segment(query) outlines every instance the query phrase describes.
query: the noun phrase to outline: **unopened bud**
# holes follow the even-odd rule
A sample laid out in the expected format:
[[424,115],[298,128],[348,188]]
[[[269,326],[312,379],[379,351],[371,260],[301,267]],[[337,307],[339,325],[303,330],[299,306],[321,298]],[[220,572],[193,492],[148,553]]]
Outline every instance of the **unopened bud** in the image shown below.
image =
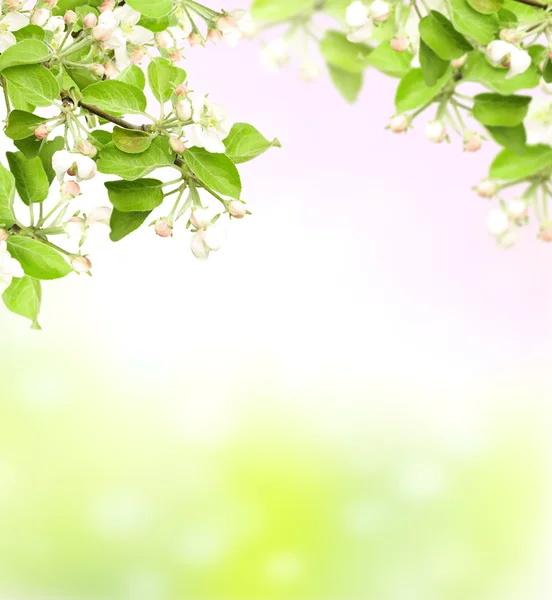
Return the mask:
[[189,121],[192,116],[192,108],[191,103],[187,100],[183,100],[177,104],[175,108],[177,116],[180,121]]
[[70,180],[65,182],[61,185],[60,190],[62,197],[68,199],[75,198],[81,194],[81,190],[79,184],[74,181]]
[[175,90],[175,94],[178,96],[187,96],[188,92],[187,87],[183,84],[181,84],[177,86]]
[[101,78],[105,75],[105,68],[102,64],[96,63],[95,63],[90,66],[90,69],[91,73]]
[[78,17],[76,13],[72,10],[67,10],[64,16],[64,20],[67,25],[73,24],[77,21]]
[[383,22],[387,20],[389,16],[390,10],[390,6],[386,1],[382,0],[376,0],[369,6],[369,12],[370,16],[374,21]]
[[2,228],[0,228],[0,242],[5,241],[8,239],[9,235],[8,231]]
[[83,256],[75,256],[72,260],[71,264],[74,270],[78,273],[85,273],[89,272],[92,268],[92,263],[87,257]]
[[179,154],[184,152],[186,148],[184,142],[178,138],[176,137],[170,137],[169,139],[169,143],[173,151]]
[[130,54],[130,59],[133,64],[137,65],[141,63],[145,55],[145,50],[141,47],[134,47]]
[[433,121],[426,124],[425,134],[426,138],[430,141],[434,143],[441,143],[446,137],[446,129],[441,121]]
[[550,222],[546,222],[541,225],[541,228],[539,233],[538,236],[539,239],[546,242],[552,242],[552,223]]
[[492,198],[496,193],[498,189],[498,185],[496,182],[489,180],[483,180],[474,188],[479,197],[484,198]]
[[93,144],[87,140],[83,140],[78,144],[77,149],[82,155],[93,157],[97,155],[97,150]]
[[173,228],[166,219],[158,219],[155,224],[155,233],[159,236],[163,238],[167,238],[172,236]]
[[105,66],[105,74],[108,79],[112,79],[116,77],[118,73],[116,67],[114,63],[110,61]]
[[222,36],[221,32],[217,29],[210,29],[208,32],[207,36],[207,40],[215,44],[216,44],[220,41]]
[[16,11],[23,7],[23,2],[20,0],[7,0],[7,6],[10,11]]
[[113,11],[115,8],[116,4],[116,0],[103,0],[103,1],[100,7],[100,11],[102,12],[109,11]]
[[244,218],[246,214],[246,208],[244,203],[240,201],[236,200],[232,200],[228,205],[228,212],[233,218],[240,219]]
[[197,208],[191,213],[190,220],[191,224],[197,229],[202,229],[208,227],[211,223],[211,219],[208,210],[201,208]]
[[80,241],[86,233],[86,223],[84,219],[79,217],[71,217],[68,221],[63,224],[64,229],[69,238]]
[[501,208],[495,208],[490,211],[488,216],[487,221],[488,228],[491,234],[497,237],[502,235],[507,232],[510,227],[510,224],[508,216]]
[[471,132],[465,136],[464,141],[464,151],[469,152],[476,152],[481,148],[482,144],[481,136],[477,133]]
[[509,201],[507,206],[507,210],[509,215],[514,219],[520,219],[527,216],[527,204],[525,200],[521,198],[516,198]]
[[34,11],[31,17],[31,24],[41,27],[45,25],[48,20],[50,16],[50,11],[43,8],[39,8]]
[[188,41],[191,47],[199,45],[201,45],[202,41],[202,38],[200,34],[193,32],[188,36]]
[[217,30],[224,33],[233,31],[238,29],[238,24],[235,18],[229,15],[224,15],[217,20],[216,26]]
[[44,3],[50,8],[54,8],[57,6],[58,0],[44,0]]
[[175,51],[170,52],[168,57],[171,62],[176,63],[182,60],[182,54],[181,50],[177,49],[173,50]]
[[407,38],[403,36],[399,36],[391,39],[390,44],[392,49],[398,52],[402,52],[408,50],[410,44]]
[[175,44],[175,41],[171,34],[167,31],[163,31],[155,34],[155,40],[159,48],[167,49],[168,48],[173,48]]
[[514,29],[501,29],[499,36],[501,40],[512,43],[518,43],[521,39],[521,34],[518,30]]
[[390,122],[389,127],[393,133],[402,133],[406,132],[410,124],[410,118],[406,115],[400,114],[393,117]]
[[468,54],[464,54],[464,55],[458,58],[452,60],[451,63],[452,68],[457,69],[459,69],[463,67],[466,63],[468,58]]
[[108,28],[100,26],[95,26],[92,30],[92,36],[96,41],[100,42],[104,42],[108,40],[112,37],[112,31]]
[[34,136],[38,139],[42,140],[46,138],[48,135],[50,131],[49,127],[45,124],[41,124],[36,128],[34,132]]
[[83,24],[85,28],[93,28],[97,26],[98,21],[97,16],[93,13],[89,13],[84,17],[83,22]]

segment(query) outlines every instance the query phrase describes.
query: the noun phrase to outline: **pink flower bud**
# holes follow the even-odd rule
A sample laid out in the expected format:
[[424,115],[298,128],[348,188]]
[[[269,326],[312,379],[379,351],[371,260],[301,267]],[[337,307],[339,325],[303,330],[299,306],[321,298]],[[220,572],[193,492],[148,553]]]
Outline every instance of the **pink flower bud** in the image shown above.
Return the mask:
[[105,27],[99,26],[95,26],[92,30],[92,36],[96,41],[100,42],[104,42],[108,40],[112,37],[112,31]]
[[130,59],[133,64],[137,65],[141,63],[145,55],[143,48],[139,47],[135,47],[130,54]]
[[396,115],[391,119],[389,127],[393,133],[402,133],[406,132],[410,124],[410,118],[406,115],[400,114]]
[[8,231],[4,229],[0,228],[0,242],[5,241],[8,239],[9,235]]
[[155,233],[159,236],[163,238],[167,238],[172,236],[173,228],[166,219],[158,219],[155,224]]
[[178,96],[187,96],[188,92],[187,87],[183,84],[181,84],[177,86],[175,90],[175,94]]
[[468,54],[464,54],[464,55],[458,58],[451,61],[451,66],[455,69],[459,69],[463,67],[466,63],[468,58]]
[[390,45],[394,51],[401,52],[406,51],[411,46],[407,38],[403,36],[398,36],[391,39]]
[[92,263],[87,257],[83,256],[75,256],[72,260],[71,264],[74,270],[78,273],[85,273],[89,272],[92,268]]
[[105,66],[105,74],[108,79],[111,79],[116,77],[118,73],[115,64],[112,62],[108,62]]
[[238,24],[235,18],[229,15],[226,15],[219,18],[216,24],[216,27],[220,32],[225,33],[234,31],[238,29]]
[[58,0],[44,0],[44,3],[50,7],[51,8],[55,8],[57,5]]
[[217,29],[210,29],[208,32],[207,36],[207,40],[215,44],[216,44],[221,40],[222,36],[221,32]]
[[432,121],[427,124],[425,132],[426,138],[430,141],[434,143],[441,143],[445,139],[446,135],[446,129],[441,121]]
[[68,199],[75,198],[81,194],[81,190],[79,184],[76,182],[71,180],[63,183],[60,188],[61,193],[62,197]]
[[232,200],[228,205],[228,212],[233,218],[240,219],[244,218],[246,214],[246,208],[244,203],[240,201],[236,200]]
[[182,60],[182,54],[181,50],[177,49],[169,53],[169,60],[173,62],[174,63],[176,63]]
[[470,132],[465,136],[464,141],[464,151],[469,152],[475,152],[479,150],[482,145],[482,141],[480,136],[478,133]]
[[188,41],[191,47],[199,45],[201,45],[203,40],[202,39],[201,35],[194,32],[192,32],[188,37]]
[[521,39],[521,33],[515,29],[501,29],[499,36],[501,40],[512,43],[518,43]]
[[39,8],[34,11],[31,18],[31,24],[41,27],[45,25],[48,20],[50,16],[50,11],[43,8]]
[[498,184],[496,182],[488,180],[483,180],[474,188],[479,197],[484,198],[492,198],[496,193],[498,188]]
[[116,0],[103,0],[103,1],[100,7],[100,12],[111,11],[115,9],[116,4]]
[[544,223],[541,227],[538,237],[541,240],[547,242],[552,242],[552,223],[548,222],[549,223]]
[[78,144],[77,149],[82,155],[93,157],[97,155],[97,150],[93,144],[87,140],[83,140]]
[[183,141],[176,137],[170,137],[169,139],[169,143],[174,152],[178,153],[179,154],[185,151],[185,145]]
[[197,229],[202,229],[208,227],[211,223],[211,219],[207,210],[202,208],[197,208],[191,213],[190,220],[191,224]]
[[77,21],[78,17],[76,13],[72,10],[67,10],[64,16],[64,20],[67,25],[73,24]]
[[95,63],[90,66],[90,69],[91,73],[101,78],[105,75],[105,69],[103,65],[98,63]]
[[83,22],[85,28],[93,28],[97,26],[98,21],[97,16],[93,13],[89,13],[84,17]]
[[7,6],[10,11],[15,11],[19,10],[22,6],[23,2],[20,0],[7,0]]
[[40,140],[45,139],[48,135],[50,131],[49,127],[45,124],[41,124],[35,129],[34,134],[35,137]]
[[185,122],[190,120],[192,116],[192,108],[191,103],[187,100],[182,100],[177,104],[175,108],[177,116],[179,120]]

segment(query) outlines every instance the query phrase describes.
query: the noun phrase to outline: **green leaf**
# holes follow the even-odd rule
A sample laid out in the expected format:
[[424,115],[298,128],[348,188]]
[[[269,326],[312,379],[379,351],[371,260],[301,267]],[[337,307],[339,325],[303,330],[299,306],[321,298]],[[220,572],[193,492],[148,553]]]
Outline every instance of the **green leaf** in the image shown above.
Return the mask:
[[353,103],[356,101],[363,85],[363,73],[351,73],[332,65],[328,64],[328,70],[332,81],[334,85],[346,101]]
[[153,135],[144,131],[126,129],[119,127],[115,127],[113,131],[112,138],[115,145],[118,149],[126,153],[135,154],[143,152],[149,148],[154,138]]
[[53,100],[59,96],[60,92],[60,87],[54,75],[46,68],[41,65],[24,65],[6,68],[2,73],[8,82],[9,95],[12,96],[12,90],[18,97],[20,101],[23,101],[35,106],[50,106]]
[[504,96],[497,94],[484,93],[474,97],[473,115],[478,121],[484,125],[502,127],[513,127],[522,123],[527,114],[531,97],[527,96]]
[[39,155],[42,148],[44,144],[44,140],[40,140],[33,135],[28,137],[20,140],[14,140],[14,144],[18,150],[24,154],[26,158],[30,159],[34,158]]
[[411,69],[411,63],[413,56],[410,51],[398,52],[392,49],[388,42],[382,42],[368,55],[366,61],[368,65],[377,69],[387,75],[393,77],[401,78]]
[[107,131],[99,129],[91,132],[91,136],[94,138],[96,147],[102,149],[110,143],[112,142],[113,137],[112,132]]
[[150,211],[162,204],[164,197],[161,181],[154,179],[140,179],[133,181],[128,181],[122,180],[118,181],[106,182],[105,187],[107,188],[110,201],[117,210],[121,212],[137,212]]
[[173,0],[127,0],[127,3],[134,9],[147,17],[157,19],[168,15],[173,9]]
[[272,147],[282,147],[278,139],[271,141],[267,139],[254,127],[246,123],[235,123],[229,134],[224,141],[226,149],[226,155],[236,164],[243,163],[253,159],[262,154]]
[[85,90],[88,87],[100,81],[98,77],[92,74],[90,70],[86,68],[69,66],[64,65],[64,68],[71,79],[81,91]]
[[499,11],[502,7],[504,3],[504,0],[467,0],[472,8],[478,12],[487,15],[493,14]]
[[493,139],[499,144],[516,154],[520,155],[526,153],[526,132],[523,124],[520,124],[514,127],[487,127],[487,130]]
[[33,329],[40,329],[37,319],[39,314],[42,297],[41,286],[39,281],[28,276],[20,278],[13,278],[11,285],[5,290],[2,297],[5,305],[10,311],[21,316],[31,320]]
[[397,89],[395,100],[396,110],[400,113],[415,109],[425,105],[431,102],[435,96],[439,93],[450,77],[453,70],[449,67],[443,76],[432,86],[426,86],[423,73],[421,69],[412,69],[406,76],[402,78]]
[[19,65],[36,64],[44,62],[49,59],[50,53],[49,48],[44,42],[34,39],[25,39],[6,49],[0,56],[0,71],[10,67]]
[[147,102],[146,98],[143,92],[134,86],[117,80],[106,80],[88,86],[83,92],[83,97],[82,102],[92,105],[107,112],[121,114],[142,113],[146,110]]
[[251,9],[251,13],[254,19],[259,20],[273,21],[286,20],[296,15],[301,12],[308,12],[314,7],[314,0],[254,0]]
[[241,190],[241,182],[239,173],[236,167],[230,158],[224,154],[213,154],[208,152],[202,148],[192,148],[185,151],[183,157],[185,162],[190,169],[199,179],[203,183],[209,188],[223,195],[238,199],[240,198]]
[[45,35],[45,30],[41,27],[34,25],[30,24],[23,28],[13,32],[14,36],[18,42],[28,39],[35,39],[43,42]]
[[25,204],[38,203],[42,202],[47,198],[49,191],[49,182],[41,161],[39,157],[31,159],[26,158],[22,152],[8,152],[6,154],[11,172],[15,178],[16,188],[20,197]]
[[519,23],[532,22],[539,21],[542,17],[542,8],[537,7],[522,3],[517,0],[504,0],[503,8],[509,11],[515,15]]
[[59,136],[51,140],[47,141],[43,144],[38,156],[39,156],[48,179],[49,184],[50,186],[56,175],[56,174],[52,166],[52,158],[54,153],[63,149],[65,145],[63,137]]
[[146,151],[138,154],[130,154],[123,152],[116,147],[114,143],[108,144],[104,149],[99,152],[98,169],[101,173],[117,175],[127,180],[133,180],[141,178],[158,168],[168,166],[173,164],[175,155],[170,151],[167,139],[166,137],[156,137]]
[[[533,88],[539,84],[540,78],[540,73],[537,66],[533,65],[526,71],[509,79],[506,79],[507,69],[498,67],[493,67],[480,52],[474,51],[469,54],[467,63],[463,70],[464,81],[471,81],[481,83],[491,90],[501,94],[512,94],[519,90]],[[530,54],[533,49],[533,47],[529,49]]]
[[424,81],[427,86],[432,86],[436,84],[439,79],[443,76],[448,69],[451,61],[444,61],[426,44],[421,39],[420,41],[419,58],[423,73]]
[[462,34],[455,30],[453,24],[441,13],[433,10],[419,22],[419,30],[421,38],[442,60],[450,60],[461,57],[467,52],[473,49],[471,45],[468,41]]
[[148,67],[148,78],[151,90],[156,99],[163,104],[169,100],[177,86],[184,82],[186,78],[186,72],[172,64],[172,62],[164,58],[155,58],[150,63]]
[[456,30],[463,34],[472,38],[481,44],[486,45],[498,37],[499,25],[495,17],[482,14],[476,11],[468,4],[466,0],[447,0],[451,13],[451,20]]
[[337,31],[327,31],[320,43],[320,51],[327,63],[350,73],[360,73],[364,71],[368,65],[367,59],[371,52],[371,48],[363,44],[357,44],[349,41],[344,33]]
[[142,69],[135,65],[131,64],[122,71],[118,76],[117,80],[134,86],[143,91],[145,87],[146,83],[145,75]]
[[34,114],[19,110],[12,110],[8,116],[7,124],[5,132],[8,137],[14,140],[19,140],[24,139],[34,134],[34,132],[38,126],[47,122],[47,119],[46,119]]
[[102,4],[102,0],[58,0],[57,4],[53,12],[56,16],[63,16],[67,10],[76,10],[80,6],[85,4],[94,7],[98,7]]
[[174,22],[174,14],[159,18],[151,18],[142,16],[138,24],[138,25],[146,28],[155,33],[165,31],[169,26],[178,24]]
[[121,212],[116,209],[114,209],[111,216],[110,225],[111,228],[110,239],[115,242],[119,241],[140,227],[149,216],[150,212]]
[[58,279],[64,277],[72,271],[71,267],[59,253],[53,248],[38,240],[21,236],[10,236],[7,242],[10,253],[15,259],[19,261],[26,275],[41,280],[49,280]]
[[15,216],[13,211],[13,207],[15,195],[15,180],[12,174],[0,163],[0,226],[4,228],[10,228],[15,222]]
[[551,83],[552,81],[552,63],[549,58],[547,58],[544,67],[542,74],[543,80],[547,83]]
[[533,175],[538,172],[552,167],[552,147],[540,144],[533,146],[526,146],[526,152],[522,155],[518,155],[508,149],[502,150],[496,157],[491,165],[489,173],[489,177],[493,179],[504,180],[509,180],[522,179]]

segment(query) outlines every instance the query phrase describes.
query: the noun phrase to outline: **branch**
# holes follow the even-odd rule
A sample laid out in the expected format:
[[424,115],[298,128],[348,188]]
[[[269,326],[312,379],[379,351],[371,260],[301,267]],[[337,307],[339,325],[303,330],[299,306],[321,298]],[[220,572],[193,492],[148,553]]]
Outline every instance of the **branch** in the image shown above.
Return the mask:
[[527,5],[536,7],[541,8],[548,8],[549,4],[542,2],[538,0],[516,0],[514,1],[519,2]]
[[136,125],[127,121],[123,119],[110,114],[92,105],[87,104],[79,101],[78,105],[82,108],[95,115],[122,127],[122,128],[141,131],[150,132],[149,125]]

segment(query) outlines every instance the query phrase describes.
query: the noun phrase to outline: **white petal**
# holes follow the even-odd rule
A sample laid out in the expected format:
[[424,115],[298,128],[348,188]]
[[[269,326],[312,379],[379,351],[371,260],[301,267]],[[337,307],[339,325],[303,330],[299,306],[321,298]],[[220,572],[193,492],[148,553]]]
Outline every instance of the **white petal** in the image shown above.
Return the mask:
[[13,33],[7,31],[0,34],[0,53],[2,53],[10,47],[16,44],[17,41]]
[[520,50],[516,48],[515,51],[512,51],[510,59],[510,68],[505,78],[508,79],[524,72],[530,67],[531,63],[531,56],[525,50]]
[[488,57],[494,65],[498,65],[504,58],[506,56],[516,50],[518,49],[512,44],[502,40],[493,40],[487,47],[486,52]]
[[217,251],[221,248],[224,243],[226,239],[226,231],[224,227],[220,225],[215,224],[210,226],[205,230],[203,238],[203,242],[205,246],[209,249],[213,251]]
[[364,25],[350,32],[347,36],[348,40],[354,43],[360,43],[368,41],[372,37],[373,33],[373,24],[371,20],[367,20]]
[[368,17],[368,7],[358,0],[349,5],[346,10],[346,22],[349,27],[356,28],[360,27],[364,24]]
[[152,41],[154,37],[154,33],[142,26],[134,26],[131,32],[126,38],[133,44],[138,46],[143,45]]
[[190,246],[191,246],[191,250],[195,257],[201,260],[207,260],[209,255],[210,250],[205,246],[204,241],[205,230],[200,230],[192,236]]
[[101,206],[92,210],[88,216],[86,221],[89,226],[94,224],[98,222],[109,222],[112,214],[113,209],[110,207]]
[[29,18],[17,12],[9,12],[1,21],[2,24],[7,24],[10,31],[16,31],[27,26],[30,22]]
[[56,172],[59,181],[63,181],[66,171],[75,163],[77,155],[69,152],[66,150],[62,150],[54,153],[52,160],[52,169]]

